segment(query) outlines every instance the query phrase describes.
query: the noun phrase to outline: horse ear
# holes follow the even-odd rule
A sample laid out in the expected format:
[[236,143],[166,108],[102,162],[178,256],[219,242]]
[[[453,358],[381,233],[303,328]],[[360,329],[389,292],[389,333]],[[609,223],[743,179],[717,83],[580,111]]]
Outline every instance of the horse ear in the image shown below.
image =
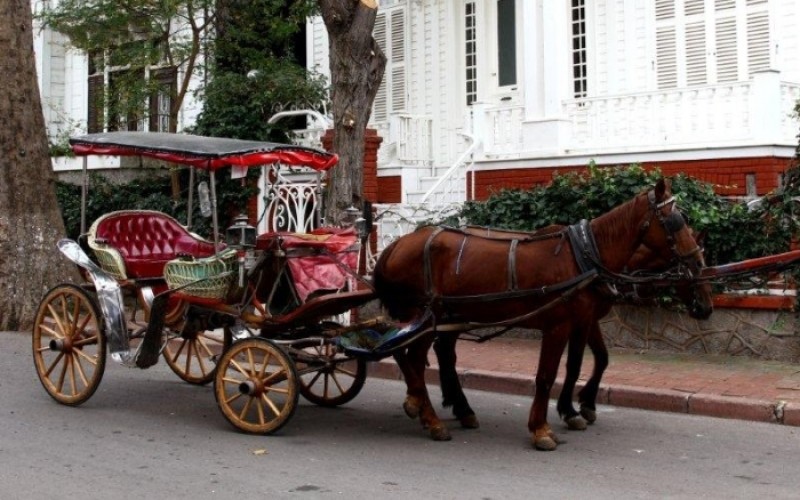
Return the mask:
[[655,186],[655,195],[657,200],[663,200],[667,187],[665,178],[661,177],[657,182]]

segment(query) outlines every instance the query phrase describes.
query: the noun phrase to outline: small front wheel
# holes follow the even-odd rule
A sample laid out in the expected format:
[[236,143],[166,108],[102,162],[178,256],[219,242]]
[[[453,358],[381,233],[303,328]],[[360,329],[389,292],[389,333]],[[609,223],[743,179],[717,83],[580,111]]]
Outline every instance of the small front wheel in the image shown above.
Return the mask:
[[256,337],[235,342],[219,359],[214,380],[214,392],[219,407],[225,418],[237,428],[245,432],[255,434],[270,434],[278,430],[287,423],[296,409],[298,401],[298,378],[293,362],[283,349],[270,340]]
[[85,290],[72,284],[61,284],[50,290],[39,304],[32,334],[34,362],[38,377],[48,394],[61,404],[76,406],[88,400],[96,390],[103,376],[106,359],[106,341],[102,317],[96,300]]

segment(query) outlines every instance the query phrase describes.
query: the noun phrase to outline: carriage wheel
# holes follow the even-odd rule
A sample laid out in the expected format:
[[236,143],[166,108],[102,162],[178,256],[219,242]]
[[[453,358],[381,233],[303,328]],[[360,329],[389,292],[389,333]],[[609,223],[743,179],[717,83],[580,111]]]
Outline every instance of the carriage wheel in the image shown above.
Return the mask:
[[299,395],[297,390],[298,378],[293,361],[281,348],[271,341],[258,337],[237,341],[222,355],[218,363],[214,384],[215,397],[222,413],[229,422],[242,431],[255,434],[270,434],[281,428],[290,418],[296,409]]
[[227,330],[223,333],[218,330],[197,332],[183,335],[170,331],[167,335],[164,346],[163,353],[165,360],[172,370],[183,380],[191,384],[204,385],[212,381],[216,372],[217,361],[222,354],[231,344],[231,334]]
[[32,334],[34,362],[38,377],[48,394],[61,404],[76,406],[88,400],[96,390],[103,376],[106,358],[106,341],[102,318],[96,301],[86,290],[71,284],[61,284],[50,290],[39,304]]
[[367,375],[366,360],[349,357],[337,351],[334,339],[327,339],[323,342],[311,340],[305,340],[294,343],[293,347],[304,352],[300,355],[295,357],[300,385],[300,393],[309,401],[320,406],[331,407],[342,405],[352,400],[363,388]]

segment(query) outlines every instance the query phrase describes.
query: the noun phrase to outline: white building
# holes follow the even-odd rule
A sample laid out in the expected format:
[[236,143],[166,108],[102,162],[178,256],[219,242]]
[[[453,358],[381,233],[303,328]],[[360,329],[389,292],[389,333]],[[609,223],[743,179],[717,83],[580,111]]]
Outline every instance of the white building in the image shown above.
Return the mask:
[[[798,123],[792,112],[800,92],[800,1],[791,0],[382,0],[374,33],[388,57],[386,75],[373,111],[373,125],[384,139],[379,158],[379,193],[382,202],[418,202],[448,167],[456,167],[449,198],[482,197],[495,186],[525,186],[550,179],[555,168],[583,168],[591,159],[602,165],[638,162],[661,167],[666,174],[682,170],[718,184],[737,186],[722,190],[731,194],[762,193],[776,186],[797,144]],[[36,29],[35,47],[46,120],[52,138],[97,127],[90,96],[93,83],[113,85],[115,73],[124,69],[90,62],[89,56],[69,48],[61,34]],[[328,72],[328,44],[324,24],[318,17],[307,22],[308,66]],[[173,126],[179,131],[192,124],[201,106],[189,95]],[[160,129],[159,110],[167,91],[150,106],[156,119],[119,121],[140,129]],[[180,75],[181,68],[147,68],[145,77]],[[34,0],[35,9],[46,2]]]
[[[432,179],[462,158],[474,138],[475,193],[482,198],[491,187],[528,185],[550,179],[554,168],[585,166],[591,159],[600,164],[642,163],[661,167],[665,174],[683,170],[716,183],[738,185],[721,190],[733,194],[760,193],[775,187],[797,144],[798,124],[792,113],[800,94],[800,1],[791,0],[382,0],[374,34],[389,58],[384,82],[373,112],[373,125],[384,139],[379,164],[380,185],[401,184],[402,199],[380,201],[415,201],[431,186]],[[319,18],[310,22],[309,64],[326,71],[328,57],[325,27]],[[464,197],[463,172],[456,183]]]

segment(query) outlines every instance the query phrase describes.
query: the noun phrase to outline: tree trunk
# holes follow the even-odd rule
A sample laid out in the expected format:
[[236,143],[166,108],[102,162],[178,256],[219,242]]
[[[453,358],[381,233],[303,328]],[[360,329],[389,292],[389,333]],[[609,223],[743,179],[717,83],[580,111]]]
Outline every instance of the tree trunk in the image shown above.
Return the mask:
[[320,10],[326,26],[329,38],[332,110],[334,121],[334,134],[333,151],[340,156],[339,165],[330,171],[327,183],[325,216],[327,225],[338,225],[342,222],[345,209],[351,206],[361,209],[363,202],[363,161],[365,130],[370,117],[372,105],[382,79],[386,63],[385,56],[372,36],[378,6],[376,0],[319,0]]
[[4,0],[0,5],[0,71],[5,81],[0,87],[0,114],[3,118],[3,124],[0,128],[0,297],[0,330],[16,330],[27,329],[31,326],[39,301],[49,287],[68,278],[78,278],[75,270],[56,248],[55,243],[66,234],[55,194],[54,177],[48,152],[48,144],[36,73],[33,46],[31,4],[30,0]]

